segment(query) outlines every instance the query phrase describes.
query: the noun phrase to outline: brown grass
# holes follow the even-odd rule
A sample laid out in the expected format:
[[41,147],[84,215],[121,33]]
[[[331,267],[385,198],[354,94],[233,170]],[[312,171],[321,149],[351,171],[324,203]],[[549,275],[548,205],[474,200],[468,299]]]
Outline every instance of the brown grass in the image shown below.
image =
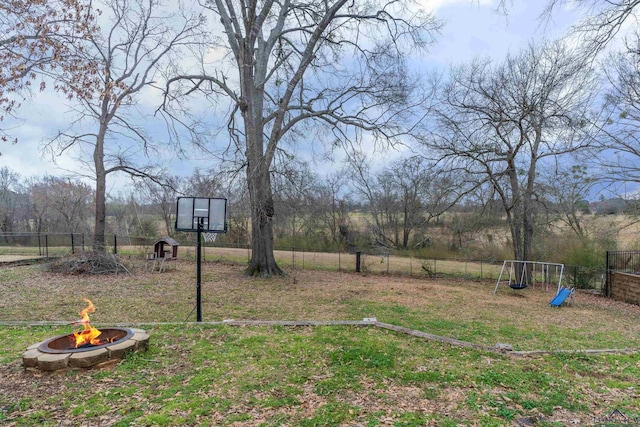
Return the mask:
[[[265,279],[249,279],[242,274],[242,266],[207,261],[202,268],[202,309],[204,321],[241,320],[360,320],[365,317],[375,317],[381,321],[459,339],[490,345],[502,339],[524,350],[552,346],[563,348],[640,347],[640,307],[622,303],[583,293],[576,294],[574,306],[555,309],[549,307],[555,288],[529,288],[523,291],[512,291],[505,284],[494,294],[495,281],[467,281],[460,279],[421,279],[401,276],[367,275],[326,271],[297,270],[284,277]],[[182,260],[163,273],[147,272],[140,263],[132,275],[104,276],[81,276],[50,273],[40,266],[6,268],[0,271],[3,297],[0,301],[0,321],[72,321],[84,306],[83,298],[90,298],[99,310],[91,317],[95,324],[169,322],[195,321],[196,263]]]

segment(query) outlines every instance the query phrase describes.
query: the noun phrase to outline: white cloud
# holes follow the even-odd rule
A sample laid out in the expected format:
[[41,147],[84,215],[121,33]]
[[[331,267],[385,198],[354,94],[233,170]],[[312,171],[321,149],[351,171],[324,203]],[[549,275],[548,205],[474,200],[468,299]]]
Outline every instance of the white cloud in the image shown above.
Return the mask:
[[469,7],[473,6],[478,7],[488,7],[495,8],[497,5],[497,0],[418,0],[418,5],[424,9],[424,10],[437,13],[440,9],[451,6],[457,5],[461,5]]

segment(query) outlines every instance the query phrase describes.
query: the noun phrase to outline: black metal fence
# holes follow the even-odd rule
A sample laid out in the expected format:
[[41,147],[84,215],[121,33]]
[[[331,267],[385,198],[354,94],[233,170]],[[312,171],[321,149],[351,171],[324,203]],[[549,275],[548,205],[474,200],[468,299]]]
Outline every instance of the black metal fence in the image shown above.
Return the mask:
[[56,256],[60,256],[79,251],[84,250],[88,241],[84,234],[78,233],[0,233],[0,255],[37,256],[43,257]]
[[[28,256],[49,257],[61,256],[91,249],[93,242],[93,235],[82,233],[5,233],[0,233],[0,255]],[[157,239],[153,238],[126,236],[120,236],[112,234],[105,236],[105,245],[108,252],[117,253],[119,246],[151,246]]]
[[611,288],[614,284],[612,278],[614,272],[618,272],[634,274],[640,274],[640,251],[606,251],[606,281],[604,293],[609,297],[611,294]]
[[589,290],[599,294],[605,294],[607,275],[606,269],[602,268],[597,268],[577,266],[565,266],[565,270],[566,286],[584,290]]

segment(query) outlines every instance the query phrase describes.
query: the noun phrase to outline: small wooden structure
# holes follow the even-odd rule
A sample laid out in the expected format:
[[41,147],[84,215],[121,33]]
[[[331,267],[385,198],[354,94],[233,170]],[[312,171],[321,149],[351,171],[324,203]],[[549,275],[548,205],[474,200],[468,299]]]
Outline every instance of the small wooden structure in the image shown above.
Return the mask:
[[155,270],[156,266],[158,266],[158,272],[164,271],[165,265],[170,261],[177,260],[179,243],[174,239],[170,237],[163,237],[155,242],[153,252],[147,254],[146,258],[147,264],[151,263],[151,271]]

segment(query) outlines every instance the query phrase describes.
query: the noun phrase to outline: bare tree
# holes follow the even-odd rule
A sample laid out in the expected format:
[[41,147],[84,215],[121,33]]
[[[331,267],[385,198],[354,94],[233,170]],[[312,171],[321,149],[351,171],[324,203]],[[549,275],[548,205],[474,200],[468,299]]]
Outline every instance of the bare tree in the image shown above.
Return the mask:
[[602,126],[604,132],[600,140],[602,150],[605,150],[603,155],[596,158],[596,162],[603,171],[609,182],[627,182],[640,183],[640,168],[637,163],[640,157],[640,34],[636,33],[633,37],[628,39],[624,50],[609,55],[605,70],[608,80],[608,89],[605,96],[608,119]]
[[149,119],[138,107],[139,100],[156,82],[158,67],[165,61],[170,61],[177,50],[193,42],[201,22],[200,16],[186,16],[169,11],[160,0],[114,0],[104,2],[105,21],[100,32],[91,35],[73,52],[87,63],[95,64],[95,78],[90,87],[85,87],[85,81],[77,77],[83,70],[74,70],[58,78],[62,85],[78,96],[77,119],[66,131],[61,131],[51,145],[58,155],[76,146],[86,154],[80,161],[85,161],[96,184],[95,226],[93,247],[94,251],[104,251],[106,200],[106,180],[108,175],[121,171],[135,177],[145,177],[153,179],[158,172],[152,166],[136,163],[136,156],[152,156],[157,148],[144,126]]
[[544,190],[543,201],[552,221],[558,221],[566,227],[579,238],[584,238],[586,234],[584,226],[583,215],[590,212],[588,199],[590,190],[599,181],[588,173],[587,166],[580,164],[576,164],[569,166],[562,166],[555,168],[549,168],[546,173],[541,173],[541,179]]
[[[603,50],[619,33],[623,28],[624,24],[637,18],[637,14],[640,4],[640,0],[549,0],[542,15],[542,19],[552,19],[554,11],[564,5],[571,4],[571,6],[579,8],[584,14],[583,19],[573,27],[573,33],[581,38],[584,44],[585,54],[595,58],[596,54]],[[506,6],[506,0],[501,0],[501,5]]]
[[[430,222],[453,206],[463,192],[463,184],[454,182],[449,173],[416,156],[392,162],[377,173],[373,173],[365,158],[357,156],[352,160],[353,180],[354,186],[367,201],[372,220],[370,227],[375,244],[395,248],[408,248],[412,236],[418,232],[424,235]],[[425,237],[421,237],[417,243],[422,243]]]
[[221,174],[210,171],[206,171],[196,168],[190,177],[188,177],[181,187],[181,192],[188,195],[202,197],[218,197],[224,193],[223,178]]
[[227,234],[223,237],[229,242],[234,242],[238,247],[249,243],[250,235],[250,222],[251,210],[246,181],[243,175],[240,174],[236,175],[232,175],[226,185],[226,196],[228,200],[228,221],[229,225]]
[[15,231],[16,227],[19,223],[19,211],[22,204],[21,200],[24,194],[20,180],[20,174],[7,167],[2,167],[0,170],[0,232],[11,232]]
[[317,175],[312,172],[308,164],[304,163],[291,162],[287,167],[275,175],[273,180],[274,202],[274,234],[289,235],[293,239],[292,243],[297,246],[299,238],[313,234],[316,230],[314,211],[316,184],[318,180]]
[[73,232],[71,233],[85,232],[89,231],[89,222],[93,209],[94,193],[89,185],[66,178],[45,176],[40,179],[30,183],[30,196],[34,211],[38,220],[37,231]]
[[[16,109],[24,98],[33,90],[44,90],[46,86],[46,78],[36,82],[36,78],[80,68],[87,72],[85,77],[91,75],[90,64],[85,63],[74,55],[74,48],[83,38],[95,31],[94,18],[89,7],[91,1],[77,0],[14,0],[0,2],[0,122],[6,116],[14,115]],[[0,128],[0,139],[4,141],[10,140],[5,129]]]
[[345,243],[345,238],[349,228],[350,224],[349,210],[350,204],[349,196],[347,192],[347,184],[344,172],[333,172],[321,180],[315,195],[316,201],[315,206],[315,212],[320,222],[324,228],[328,230],[328,239],[331,244]]
[[442,84],[433,112],[432,128],[428,130],[423,140],[425,146],[438,160],[452,168],[461,168],[476,178],[477,185],[489,185],[501,201],[510,228],[515,260],[530,260],[534,233],[534,210],[538,196],[536,192],[539,169],[551,166],[557,157],[587,147],[591,142],[590,108],[598,86],[591,69],[565,46],[560,41],[529,47],[516,55],[509,55],[502,64],[495,65],[488,61],[479,60],[452,70],[449,80]]
[[640,57],[640,37],[637,27],[638,14],[640,10],[640,0],[549,0],[543,18],[552,19],[555,10],[564,5],[569,4],[583,13],[582,20],[573,27],[572,35],[577,35],[582,42],[581,48],[585,57],[603,59],[603,67],[608,79],[609,86],[604,99],[609,115],[602,125],[603,134],[599,139],[603,155],[595,157],[595,166],[602,169],[602,176],[614,186],[622,182],[640,182],[640,173],[636,164],[640,151],[638,147],[638,126],[640,98],[638,90],[640,67],[637,62]]
[[167,236],[172,236],[174,233],[173,215],[175,214],[175,205],[178,194],[178,190],[182,184],[182,179],[177,176],[166,176],[161,178],[163,185],[151,180],[142,180],[141,185],[137,191],[139,200],[144,203],[153,206],[154,211],[159,213],[163,221]]
[[219,53],[220,61],[211,64],[210,55],[201,57],[200,72],[186,72],[168,82],[168,101],[180,94],[201,93],[219,104],[224,96],[231,106],[226,121],[234,154],[244,162],[251,204],[252,258],[246,274],[267,276],[282,273],[274,258],[272,220],[274,209],[270,173],[277,150],[285,148],[285,142],[311,144],[309,130],[314,126],[324,126],[328,131],[314,134],[314,148],[321,148],[320,143],[344,143],[358,141],[364,132],[385,143],[395,140],[402,131],[400,123],[410,115],[411,107],[420,104],[412,96],[414,78],[408,74],[405,54],[408,50],[427,46],[438,26],[430,15],[414,8],[415,4],[402,1],[351,2],[344,0],[297,2],[264,0],[250,2],[214,0],[202,4],[217,16],[222,26],[212,44],[225,52]]

